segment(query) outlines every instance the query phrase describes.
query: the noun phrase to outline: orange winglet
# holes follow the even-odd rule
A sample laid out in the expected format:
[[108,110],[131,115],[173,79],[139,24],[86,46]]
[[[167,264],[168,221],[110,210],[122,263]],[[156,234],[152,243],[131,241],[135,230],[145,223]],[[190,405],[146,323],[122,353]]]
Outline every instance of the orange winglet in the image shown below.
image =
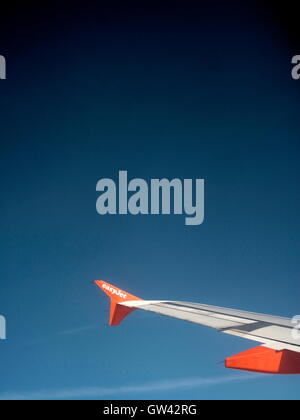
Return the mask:
[[110,314],[109,325],[114,326],[119,325],[122,320],[128,315],[137,308],[132,308],[124,306],[120,303],[128,301],[139,300],[143,300],[122,290],[117,288],[114,286],[104,281],[100,280],[95,280],[95,283],[109,296],[110,300]]
[[256,372],[276,374],[300,374],[300,353],[295,352],[288,350],[277,351],[263,346],[259,346],[225,359],[225,367],[228,368],[244,370]]

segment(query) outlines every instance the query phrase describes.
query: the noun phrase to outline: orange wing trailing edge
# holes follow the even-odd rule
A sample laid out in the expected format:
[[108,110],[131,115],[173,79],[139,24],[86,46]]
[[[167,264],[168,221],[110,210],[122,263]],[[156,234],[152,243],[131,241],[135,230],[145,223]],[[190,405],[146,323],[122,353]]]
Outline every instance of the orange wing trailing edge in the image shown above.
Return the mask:
[[95,282],[110,298],[111,303],[109,324],[114,326],[119,324],[129,314],[137,308],[145,310],[214,328],[223,333],[242,337],[261,344],[259,346],[225,359],[225,367],[235,369],[274,374],[300,374],[300,339],[294,334],[295,326],[291,319],[208,305],[197,303],[163,300],[143,300],[120,289],[104,281],[96,280]]
[[300,374],[300,353],[295,352],[288,350],[277,351],[263,346],[259,346],[254,348],[230,357],[225,360],[225,367],[229,368],[263,373],[282,374]]

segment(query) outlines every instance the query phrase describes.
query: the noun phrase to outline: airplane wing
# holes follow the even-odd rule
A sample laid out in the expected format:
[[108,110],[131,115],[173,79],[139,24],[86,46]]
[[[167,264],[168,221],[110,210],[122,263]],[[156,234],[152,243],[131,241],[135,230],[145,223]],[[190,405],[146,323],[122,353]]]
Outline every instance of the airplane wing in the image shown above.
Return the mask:
[[261,344],[257,347],[227,358],[224,367],[258,372],[284,374],[300,374],[300,341],[294,333],[295,327],[291,319],[213,306],[197,303],[163,300],[143,300],[103,281],[97,279],[95,283],[111,298],[110,325],[117,325],[130,313],[136,309],[140,309],[214,328],[220,332],[245,338]]

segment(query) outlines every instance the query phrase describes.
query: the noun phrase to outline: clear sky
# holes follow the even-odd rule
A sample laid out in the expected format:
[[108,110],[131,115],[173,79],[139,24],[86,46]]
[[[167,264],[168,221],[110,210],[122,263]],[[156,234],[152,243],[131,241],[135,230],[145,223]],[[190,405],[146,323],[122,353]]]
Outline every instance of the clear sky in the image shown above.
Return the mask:
[[[1,216],[0,313],[7,318],[7,341],[0,341],[0,398],[119,398],[134,399],[299,398],[300,376],[268,376],[225,370],[222,364],[224,358],[248,349],[257,344],[192,324],[140,311],[133,313],[118,327],[108,327],[108,300],[92,281],[100,278],[145,299],[187,300],[284,316],[299,315],[299,238],[300,228],[299,163],[299,83],[290,77],[292,51],[278,26],[254,3],[221,2],[215,9],[206,6],[197,11],[165,8],[131,13],[124,8],[118,12],[104,9],[61,10],[27,28],[24,22],[4,50],[8,63],[7,80],[0,81],[1,103]],[[205,223],[199,226],[185,226],[183,216],[100,216],[96,211],[96,182],[104,177],[117,179],[118,170],[127,170],[129,178],[204,178],[206,183],[205,198]]]

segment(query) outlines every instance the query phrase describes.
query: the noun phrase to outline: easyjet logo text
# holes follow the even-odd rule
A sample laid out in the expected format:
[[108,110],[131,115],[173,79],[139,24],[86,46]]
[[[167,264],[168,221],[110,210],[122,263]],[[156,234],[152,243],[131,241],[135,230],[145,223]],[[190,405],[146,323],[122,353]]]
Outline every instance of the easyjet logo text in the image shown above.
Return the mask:
[[106,284],[102,284],[102,288],[108,291],[112,294],[120,297],[124,299],[125,299],[127,295],[119,290],[112,288],[114,287],[109,286]]

